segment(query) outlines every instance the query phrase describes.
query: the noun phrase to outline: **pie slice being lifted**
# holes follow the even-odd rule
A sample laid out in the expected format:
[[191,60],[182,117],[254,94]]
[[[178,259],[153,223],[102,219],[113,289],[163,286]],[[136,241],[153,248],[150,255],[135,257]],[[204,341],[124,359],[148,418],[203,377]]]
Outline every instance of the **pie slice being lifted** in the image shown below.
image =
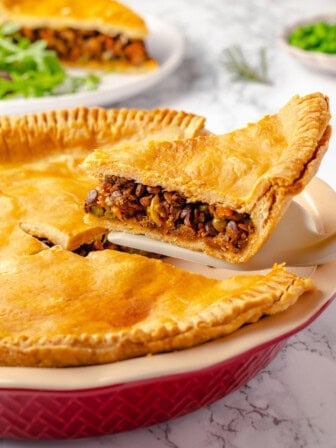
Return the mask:
[[46,41],[49,48],[55,51],[62,62],[68,65],[92,68],[112,69],[122,71],[139,71],[152,69],[157,67],[157,63],[148,53],[145,43],[148,31],[145,21],[135,12],[128,7],[114,0],[57,0],[47,1],[25,0],[0,0],[0,24],[12,22],[20,26],[18,33],[33,42],[42,39]]
[[245,262],[256,253],[269,236],[279,221],[293,196],[300,192],[316,172],[327,147],[331,132],[328,99],[319,92],[301,97],[295,96],[278,112],[246,127],[224,135],[208,135],[172,142],[153,141],[124,145],[111,151],[107,147],[97,149],[87,157],[83,165],[84,169],[99,179],[99,187],[88,192],[85,207],[88,214],[86,220],[91,223],[97,222],[111,230],[121,230],[145,235],[210,255],[234,263]]

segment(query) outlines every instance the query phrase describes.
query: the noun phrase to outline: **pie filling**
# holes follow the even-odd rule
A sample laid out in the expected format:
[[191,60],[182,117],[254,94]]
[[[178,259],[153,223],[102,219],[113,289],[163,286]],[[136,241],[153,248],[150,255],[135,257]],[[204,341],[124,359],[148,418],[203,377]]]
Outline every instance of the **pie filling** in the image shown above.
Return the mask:
[[45,27],[33,29],[22,27],[19,32],[22,36],[26,37],[29,41],[34,42],[41,39],[47,42],[48,48],[55,51],[61,60],[67,62],[86,62],[90,61],[101,62],[105,62],[119,60],[125,60],[135,66],[140,66],[146,61],[150,59],[143,41],[139,39],[130,39],[120,34],[114,36],[110,36],[94,30],[82,30],[70,28],[65,28],[57,30]]
[[237,252],[244,248],[247,244],[250,236],[254,231],[254,226],[249,214],[238,212],[230,208],[217,204],[208,204],[201,202],[191,202],[182,194],[176,191],[168,191],[159,186],[147,186],[125,178],[116,176],[105,176],[104,182],[99,188],[89,191],[85,203],[85,211],[99,217],[110,219],[116,219],[120,221],[136,222],[144,228],[158,228],[162,233],[178,235],[190,239],[205,239],[207,244],[225,250]]

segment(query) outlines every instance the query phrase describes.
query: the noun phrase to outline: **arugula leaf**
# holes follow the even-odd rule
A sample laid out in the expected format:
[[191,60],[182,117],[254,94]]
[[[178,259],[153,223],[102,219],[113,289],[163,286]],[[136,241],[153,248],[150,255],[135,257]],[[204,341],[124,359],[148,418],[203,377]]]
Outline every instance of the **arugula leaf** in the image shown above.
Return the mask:
[[32,43],[18,33],[19,27],[13,23],[8,23],[0,27],[0,99],[16,97],[40,97],[48,95],[53,95],[76,92],[81,89],[92,90],[98,87],[100,79],[97,75],[91,74],[84,76],[70,76],[63,67],[54,51],[47,49],[47,44],[44,40],[39,40]]

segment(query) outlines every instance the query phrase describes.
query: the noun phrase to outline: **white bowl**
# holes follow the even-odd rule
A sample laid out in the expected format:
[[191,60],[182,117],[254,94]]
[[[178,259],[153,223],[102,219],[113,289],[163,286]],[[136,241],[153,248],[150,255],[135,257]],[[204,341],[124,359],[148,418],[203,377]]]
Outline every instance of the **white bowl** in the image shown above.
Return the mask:
[[297,27],[310,24],[314,24],[320,21],[328,23],[336,23],[336,13],[331,14],[315,16],[299,20],[284,28],[280,36],[279,40],[281,47],[285,49],[288,53],[308,68],[317,71],[321,71],[327,73],[336,73],[336,54],[332,54],[302,49],[293,45],[289,44],[288,39],[290,35]]

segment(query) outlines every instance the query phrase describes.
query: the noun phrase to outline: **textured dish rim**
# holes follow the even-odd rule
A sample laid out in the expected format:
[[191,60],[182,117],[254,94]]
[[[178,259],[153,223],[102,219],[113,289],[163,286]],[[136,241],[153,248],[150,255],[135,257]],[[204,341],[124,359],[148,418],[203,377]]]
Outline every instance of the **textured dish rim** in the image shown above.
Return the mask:
[[[22,389],[64,391],[92,389],[147,380],[191,372],[195,372],[227,361],[231,361],[238,356],[246,355],[266,345],[273,344],[296,333],[313,322],[332,301],[335,297],[335,285],[330,288],[330,279],[334,278],[336,262],[332,262],[313,268],[309,268],[309,273],[317,284],[318,290],[308,294],[287,310],[277,315],[267,317],[254,324],[246,326],[228,336],[192,348],[179,351],[136,358],[104,365],[68,368],[42,368],[0,367],[0,389]],[[332,201],[336,202],[336,193],[324,182],[315,177],[300,196],[300,204],[305,206],[316,223],[323,226],[326,232],[336,226],[336,208],[329,207]],[[303,275],[307,275],[307,268],[298,268],[293,271]]]

